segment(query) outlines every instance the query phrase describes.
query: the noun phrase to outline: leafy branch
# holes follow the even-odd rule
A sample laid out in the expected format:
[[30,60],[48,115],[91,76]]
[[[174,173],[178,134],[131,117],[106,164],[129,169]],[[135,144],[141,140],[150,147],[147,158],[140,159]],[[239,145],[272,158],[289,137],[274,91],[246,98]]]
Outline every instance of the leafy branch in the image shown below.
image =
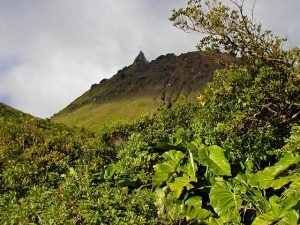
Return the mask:
[[198,46],[199,50],[216,53],[226,53],[232,56],[238,57],[247,62],[259,59],[268,64],[274,66],[295,66],[299,64],[300,49],[294,48],[289,51],[282,50],[287,38],[280,38],[274,35],[272,31],[263,29],[261,24],[257,24],[253,18],[255,1],[252,10],[252,15],[250,18],[245,12],[245,7],[244,0],[227,0],[227,4],[223,4],[224,1],[214,0],[189,0],[188,5],[185,9],[181,8],[177,10],[174,9],[170,19],[175,26],[187,32],[197,32],[205,35],[200,42]]

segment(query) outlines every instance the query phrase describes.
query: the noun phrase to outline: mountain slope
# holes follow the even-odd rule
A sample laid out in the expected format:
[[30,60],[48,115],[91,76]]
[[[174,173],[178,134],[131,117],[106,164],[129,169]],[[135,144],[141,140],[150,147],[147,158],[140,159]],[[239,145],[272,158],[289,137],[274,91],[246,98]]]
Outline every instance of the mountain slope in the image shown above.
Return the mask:
[[133,64],[118,71],[116,75],[109,79],[104,79],[98,84],[93,84],[89,90],[51,118],[54,122],[61,122],[66,124],[87,127],[94,129],[101,127],[106,124],[116,121],[131,121],[143,114],[151,114],[157,110],[162,105],[169,107],[177,100],[180,95],[184,95],[188,97],[194,97],[197,92],[209,81],[213,71],[221,66],[208,56],[193,52],[187,53],[176,56],[172,54],[161,56],[150,62],[147,61],[143,53],[141,51],[134,61]]
[[34,118],[34,117],[28,114],[22,112],[9,106],[5,104],[0,102],[0,118],[4,120],[4,119],[8,120],[9,119],[14,119],[17,123],[22,118]]
[[41,145],[45,147],[46,140],[54,137],[55,136],[60,137],[61,133],[70,133],[70,136],[75,136],[75,132],[79,135],[90,134],[82,129],[72,129],[62,124],[57,124],[52,122],[48,119],[41,119],[13,108],[5,104],[0,102],[0,161],[2,160],[1,156],[3,156],[2,152],[5,148],[9,152],[17,146],[24,150],[30,146],[36,146]]

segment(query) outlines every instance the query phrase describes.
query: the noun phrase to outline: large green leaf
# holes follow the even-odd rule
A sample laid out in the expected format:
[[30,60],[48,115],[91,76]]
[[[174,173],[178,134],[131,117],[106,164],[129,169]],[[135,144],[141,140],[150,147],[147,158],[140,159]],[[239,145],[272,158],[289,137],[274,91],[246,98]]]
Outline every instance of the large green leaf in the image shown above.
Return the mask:
[[278,196],[272,196],[269,201],[270,201],[271,210],[268,212],[260,215],[256,217],[252,224],[253,225],[270,225],[276,223],[276,224],[287,225],[296,225],[298,224],[299,216],[299,211],[294,210],[293,207],[298,203],[299,199],[296,199],[292,197],[293,196],[287,198],[282,201],[281,200]]
[[179,198],[184,188],[185,186],[187,190],[189,190],[194,187],[191,183],[190,185],[191,180],[189,176],[188,175],[184,173],[183,176],[175,178],[174,182],[168,184],[168,185],[176,198]]
[[295,206],[298,206],[298,210],[299,210],[300,194],[300,180],[298,177],[298,179],[294,181],[290,184],[289,188],[285,190],[282,196],[285,196],[284,200],[282,202],[281,208],[289,210],[290,209]]
[[293,176],[286,176],[288,177],[284,177],[277,179],[271,180],[273,179],[267,180],[263,180],[259,181],[259,187],[262,189],[269,189],[267,188],[279,189],[290,182],[294,180],[296,178]]
[[221,181],[223,182],[216,182],[212,187],[209,195],[210,199],[210,202],[216,213],[220,216],[220,220],[224,223],[231,221],[232,222],[239,222],[240,220],[239,210],[241,206],[242,202],[242,199],[238,190],[240,188],[232,186],[229,182],[225,181]]
[[201,148],[205,147],[206,146],[202,143],[202,139],[198,137],[196,138],[195,138],[190,142],[186,142],[185,145],[194,155],[197,155],[198,153],[198,149]]
[[268,167],[263,170],[258,172],[254,174],[250,174],[249,177],[249,184],[253,186],[258,186],[263,189],[266,189],[271,187],[275,189],[278,189],[290,182],[293,178],[291,177],[283,177],[276,179],[276,176],[278,176],[292,165],[298,163],[300,160],[300,155],[299,155],[295,153],[289,153],[285,154],[283,158],[282,158],[273,166]]
[[188,198],[185,202],[186,207],[185,210],[185,214],[187,221],[193,220],[197,220],[199,222],[203,221],[209,218],[209,217],[213,215],[211,212],[205,209],[202,209],[202,198],[199,196],[195,196]]
[[293,181],[290,185],[289,188],[284,191],[283,195],[287,197],[292,196],[296,196],[297,199],[300,195],[300,179],[299,177]]
[[192,207],[200,207],[201,209],[202,205],[202,197],[198,196],[195,196],[188,198],[185,202],[186,205]]
[[154,165],[155,173],[153,177],[153,182],[152,180],[153,187],[158,187],[162,185],[164,181],[165,181],[175,172],[175,168],[177,168],[173,166],[171,162],[168,161],[161,164],[158,164]]
[[255,219],[252,224],[253,225],[269,225],[277,221],[277,218],[271,213],[265,213],[267,214],[263,214],[255,218]]
[[165,160],[169,161],[173,161],[176,165],[181,162],[181,161],[185,156],[185,154],[183,152],[174,150],[169,150],[171,151],[166,152],[162,155],[165,159]]
[[185,154],[180,151],[172,150],[167,152],[166,152],[162,155],[165,159],[166,161],[162,162],[164,163],[154,165],[155,173],[153,177],[153,181],[152,183],[154,187],[157,187],[163,184],[164,180],[165,181],[173,175],[176,171],[181,161],[185,156]]
[[299,211],[293,210],[291,210],[288,214],[279,221],[277,225],[296,225],[300,223],[298,223],[299,219]]
[[224,223],[219,220],[221,219],[210,217],[209,219],[205,221],[205,224],[210,225],[224,225]]
[[231,176],[231,170],[230,165],[224,154],[224,150],[220,147],[215,145],[214,145],[207,147],[203,146],[198,149],[198,154],[195,158],[198,162],[208,167],[210,171],[211,171],[216,175],[224,175]]

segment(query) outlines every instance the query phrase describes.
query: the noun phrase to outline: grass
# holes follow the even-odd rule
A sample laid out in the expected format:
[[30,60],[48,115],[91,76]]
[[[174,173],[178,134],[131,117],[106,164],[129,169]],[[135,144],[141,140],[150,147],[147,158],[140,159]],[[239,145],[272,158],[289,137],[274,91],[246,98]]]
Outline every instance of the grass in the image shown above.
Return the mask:
[[55,116],[52,120],[58,123],[63,123],[69,126],[74,126],[83,127],[87,128],[91,130],[96,130],[100,129],[106,125],[118,122],[127,122],[134,121],[138,117],[142,115],[147,115],[152,114],[158,109],[159,105],[153,96],[144,96],[120,99],[98,105],[91,103],[85,105],[81,107],[77,110],[72,112],[69,112]]

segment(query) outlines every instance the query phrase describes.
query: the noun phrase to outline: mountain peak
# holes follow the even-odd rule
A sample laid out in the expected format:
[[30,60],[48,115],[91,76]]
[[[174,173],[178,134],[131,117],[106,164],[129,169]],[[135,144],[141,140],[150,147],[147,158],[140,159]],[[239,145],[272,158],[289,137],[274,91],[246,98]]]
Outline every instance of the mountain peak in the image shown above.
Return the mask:
[[146,59],[144,54],[141,50],[136,58],[135,57],[134,64],[139,65],[144,65],[148,63],[147,59]]
[[141,50],[132,64],[121,69],[114,76],[95,85],[84,94],[75,100],[64,109],[52,117],[54,121],[76,126],[89,127],[97,129],[105,125],[119,120],[126,121],[134,121],[138,116],[142,115],[155,113],[161,107],[169,107],[178,99],[180,95],[184,95],[190,98],[194,97],[210,79],[214,70],[223,66],[218,64],[209,56],[195,52],[186,53],[178,56],[171,54],[160,56],[149,62],[146,59],[144,54]]

